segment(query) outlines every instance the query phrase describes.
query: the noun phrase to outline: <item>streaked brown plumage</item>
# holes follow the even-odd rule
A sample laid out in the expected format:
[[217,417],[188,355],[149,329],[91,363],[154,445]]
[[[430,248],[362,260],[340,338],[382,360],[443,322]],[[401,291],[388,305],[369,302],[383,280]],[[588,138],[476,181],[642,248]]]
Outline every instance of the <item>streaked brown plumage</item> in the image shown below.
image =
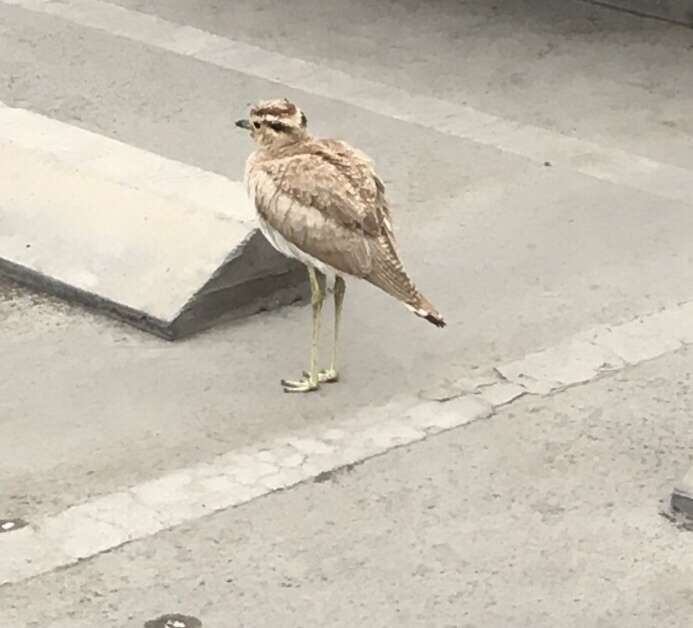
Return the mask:
[[285,99],[262,102],[250,109],[250,118],[236,124],[249,130],[259,147],[247,160],[245,178],[247,190],[257,210],[261,227],[270,242],[281,252],[297,258],[319,272],[351,276],[368,281],[404,303],[408,308],[437,326],[444,326],[445,322],[429,301],[420,294],[405,271],[397,251],[397,245],[392,226],[392,219],[383,183],[376,173],[372,162],[364,153],[339,140],[314,138],[307,131],[306,116],[292,103]]

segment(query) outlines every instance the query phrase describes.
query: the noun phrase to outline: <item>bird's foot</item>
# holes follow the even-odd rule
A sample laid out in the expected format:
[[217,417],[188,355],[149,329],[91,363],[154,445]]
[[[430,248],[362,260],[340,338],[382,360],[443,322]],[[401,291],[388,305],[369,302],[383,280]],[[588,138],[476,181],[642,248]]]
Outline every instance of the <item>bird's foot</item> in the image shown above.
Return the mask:
[[[337,371],[333,368],[328,368],[330,369],[325,369],[318,372],[318,379],[319,383],[335,383],[339,381],[339,375]],[[309,373],[304,370],[303,374],[305,378],[309,378]]]
[[306,375],[299,380],[288,380],[282,379],[281,382],[284,391],[292,393],[297,392],[303,393],[317,390],[319,387],[319,379],[315,380],[308,375]]

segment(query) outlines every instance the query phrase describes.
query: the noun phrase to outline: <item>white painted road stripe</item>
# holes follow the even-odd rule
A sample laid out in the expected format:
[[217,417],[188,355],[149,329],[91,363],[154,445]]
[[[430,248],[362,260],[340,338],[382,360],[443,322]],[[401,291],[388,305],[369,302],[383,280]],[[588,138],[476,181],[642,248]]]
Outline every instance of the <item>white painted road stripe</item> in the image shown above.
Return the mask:
[[56,16],[80,25],[96,29],[229,69],[292,87],[316,95],[340,101],[386,116],[493,147],[541,163],[548,161],[600,180],[625,186],[664,198],[690,203],[693,198],[693,172],[615,148],[608,148],[540,127],[520,123],[482,112],[473,108],[355,77],[341,71],[303,60],[283,55],[194,28],[97,0],[0,0],[4,3]]
[[358,415],[336,425],[293,434],[222,455],[211,462],[184,469],[107,496],[68,509],[56,515],[43,518],[22,529],[0,535],[0,584],[17,582],[61,567],[213,512],[238,505],[329,472],[347,464],[356,463],[399,446],[414,443],[429,436],[491,416],[495,408],[511,403],[524,394],[547,394],[656,357],[693,343],[693,302],[615,326],[603,326],[580,333],[560,344],[496,368],[497,375],[474,382],[459,382],[459,391],[449,390],[437,396],[446,402],[409,398],[395,399],[385,407],[364,409]]

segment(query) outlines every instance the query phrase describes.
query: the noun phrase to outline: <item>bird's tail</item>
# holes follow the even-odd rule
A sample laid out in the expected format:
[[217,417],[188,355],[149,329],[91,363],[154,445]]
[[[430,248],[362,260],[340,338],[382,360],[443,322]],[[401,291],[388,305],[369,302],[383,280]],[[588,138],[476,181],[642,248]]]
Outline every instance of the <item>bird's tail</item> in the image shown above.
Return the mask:
[[444,327],[446,324],[443,318],[434,307],[418,290],[406,272],[398,255],[392,239],[388,237],[383,237],[378,242],[379,246],[372,251],[373,255],[372,260],[373,264],[371,273],[364,278],[399,300],[411,311],[438,327]]
[[441,328],[446,326],[446,322],[440,314],[428,300],[419,293],[417,291],[416,299],[409,303],[405,304],[413,313],[436,326]]

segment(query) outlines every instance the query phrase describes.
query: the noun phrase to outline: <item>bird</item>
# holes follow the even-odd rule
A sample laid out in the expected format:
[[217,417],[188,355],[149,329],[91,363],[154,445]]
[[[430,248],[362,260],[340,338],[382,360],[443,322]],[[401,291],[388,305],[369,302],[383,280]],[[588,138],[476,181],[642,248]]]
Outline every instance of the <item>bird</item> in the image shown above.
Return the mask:
[[[337,351],[340,324],[346,288],[345,277],[365,280],[401,302],[412,312],[438,327],[444,327],[446,322],[430,301],[420,293],[404,269],[393,229],[393,220],[383,181],[376,172],[373,159],[344,140],[314,137],[309,131],[306,114],[288,98],[277,98],[250,105],[247,116],[235,122],[236,126],[248,132],[256,147],[245,163],[244,184],[250,203],[255,207],[260,230],[275,250],[306,265],[310,282],[312,313],[312,338],[308,368],[298,380],[281,379],[284,392],[308,392],[317,390],[321,384],[338,382]],[[333,341],[330,368],[318,370],[318,345],[322,308],[326,295],[328,278],[333,278],[334,312]]]

